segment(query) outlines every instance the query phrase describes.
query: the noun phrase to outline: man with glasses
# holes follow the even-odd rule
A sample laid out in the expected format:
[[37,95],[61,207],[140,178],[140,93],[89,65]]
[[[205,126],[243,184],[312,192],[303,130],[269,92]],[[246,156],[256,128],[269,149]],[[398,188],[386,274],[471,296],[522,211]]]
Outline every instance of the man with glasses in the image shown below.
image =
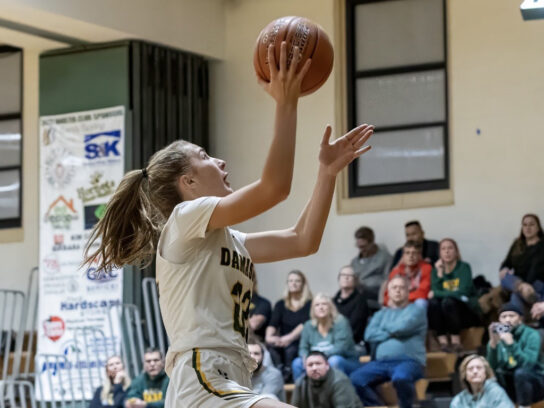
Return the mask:
[[164,370],[164,360],[162,354],[158,348],[147,348],[144,353],[144,359],[143,364],[144,372],[140,375],[134,378],[127,392],[125,403],[125,408],[163,408],[167,390],[169,379]]

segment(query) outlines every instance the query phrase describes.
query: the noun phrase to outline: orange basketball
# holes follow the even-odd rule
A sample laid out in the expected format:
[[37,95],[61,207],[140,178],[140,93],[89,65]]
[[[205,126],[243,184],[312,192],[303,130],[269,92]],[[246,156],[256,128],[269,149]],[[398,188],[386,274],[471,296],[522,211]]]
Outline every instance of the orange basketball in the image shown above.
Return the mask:
[[270,75],[267,56],[269,44],[274,44],[275,50],[275,61],[279,65],[281,41],[287,41],[287,65],[289,66],[293,57],[293,50],[296,45],[300,48],[301,59],[296,70],[301,69],[307,59],[311,58],[312,62],[309,70],[302,81],[301,90],[301,95],[307,95],[319,89],[325,82],[329,76],[333,67],[334,53],[332,45],[325,31],[317,24],[303,17],[289,16],[274,20],[265,27],[258,36],[254,53],[254,67],[258,76],[266,82],[270,81]]

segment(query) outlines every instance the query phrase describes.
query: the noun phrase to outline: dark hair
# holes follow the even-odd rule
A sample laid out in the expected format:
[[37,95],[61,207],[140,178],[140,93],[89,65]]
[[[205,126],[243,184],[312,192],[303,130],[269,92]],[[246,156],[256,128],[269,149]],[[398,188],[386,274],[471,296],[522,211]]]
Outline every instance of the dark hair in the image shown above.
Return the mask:
[[363,239],[369,242],[369,243],[373,243],[375,239],[374,231],[370,228],[365,226],[361,226],[363,227],[358,228],[355,233],[354,235],[356,239]]
[[265,348],[261,341],[252,333],[253,334],[250,334],[247,341],[247,345],[258,345],[260,348],[263,355],[264,357],[265,349]]
[[312,356],[320,356],[327,362],[328,362],[328,358],[327,357],[324,353],[318,350],[313,350],[309,352],[306,358],[306,359]]
[[142,170],[132,170],[125,175],[108,203],[103,217],[95,226],[85,248],[83,265],[89,265],[95,261],[99,270],[132,265],[144,267],[151,263],[156,252],[160,232],[176,205],[183,201],[177,183],[179,177],[189,172],[191,167],[191,147],[197,147],[191,143],[179,140],[155,153],[151,158],[146,168]]
[[162,360],[163,356],[163,355],[160,349],[156,347],[149,347],[145,349],[144,354],[144,355],[146,354],[155,353],[159,353]]
[[416,226],[422,229],[422,227],[419,221],[415,220],[411,221],[410,221],[405,224],[405,228],[407,228],[411,226]]
[[415,241],[407,241],[403,246],[403,248],[414,248],[418,250],[420,253],[422,250],[422,244],[419,243]]
[[[514,242],[513,245],[512,255],[517,256],[521,255],[525,252],[527,245],[525,236],[523,234],[523,226],[519,235]],[[540,239],[544,238],[544,234],[539,217],[535,214],[529,213],[522,216],[522,224],[526,217],[530,217],[534,219],[537,224],[538,228],[538,236]]]

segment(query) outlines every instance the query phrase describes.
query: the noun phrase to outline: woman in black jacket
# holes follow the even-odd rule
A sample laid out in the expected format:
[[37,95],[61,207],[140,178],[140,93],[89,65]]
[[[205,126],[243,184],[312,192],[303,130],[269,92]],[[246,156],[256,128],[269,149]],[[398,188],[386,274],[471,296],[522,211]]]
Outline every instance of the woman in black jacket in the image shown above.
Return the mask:
[[106,374],[103,385],[97,388],[91,401],[90,408],[123,408],[126,392],[130,384],[130,379],[124,370],[124,364],[119,356],[113,356],[107,359],[105,368]]

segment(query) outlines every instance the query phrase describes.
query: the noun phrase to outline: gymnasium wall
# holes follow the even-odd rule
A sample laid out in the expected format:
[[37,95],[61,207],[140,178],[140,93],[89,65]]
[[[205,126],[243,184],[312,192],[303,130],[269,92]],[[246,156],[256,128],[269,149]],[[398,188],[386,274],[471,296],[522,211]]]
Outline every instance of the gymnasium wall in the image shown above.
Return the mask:
[[[258,266],[259,286],[264,294],[274,301],[281,296],[287,272],[296,267],[308,274],[313,292],[334,293],[338,268],[355,256],[353,233],[358,226],[367,225],[374,229],[379,243],[384,243],[391,253],[404,242],[403,225],[406,220],[420,219],[428,237],[436,240],[450,235],[459,242],[463,258],[472,264],[474,274],[484,274],[494,283],[498,282],[496,272],[513,239],[519,232],[522,213],[535,212],[544,218],[544,190],[542,186],[544,142],[543,102],[544,92],[544,20],[522,22],[518,0],[449,0],[448,5],[449,45],[450,127],[452,185],[455,202],[452,206],[339,216],[333,206],[319,253],[307,258]],[[319,22],[330,34],[334,34],[334,0],[293,1],[289,0],[227,1],[226,24],[225,61],[215,64],[213,91],[215,97],[212,132],[216,155],[226,159],[232,185],[239,187],[259,177],[272,130],[274,106],[271,99],[256,85],[252,65],[252,52],[255,38],[261,28],[272,19],[284,15],[304,15]],[[283,228],[293,224],[311,192],[317,168],[318,145],[326,123],[335,124],[335,85],[332,77],[321,90],[300,100],[296,164],[292,191],[288,200],[269,212],[241,226],[246,231]]]

